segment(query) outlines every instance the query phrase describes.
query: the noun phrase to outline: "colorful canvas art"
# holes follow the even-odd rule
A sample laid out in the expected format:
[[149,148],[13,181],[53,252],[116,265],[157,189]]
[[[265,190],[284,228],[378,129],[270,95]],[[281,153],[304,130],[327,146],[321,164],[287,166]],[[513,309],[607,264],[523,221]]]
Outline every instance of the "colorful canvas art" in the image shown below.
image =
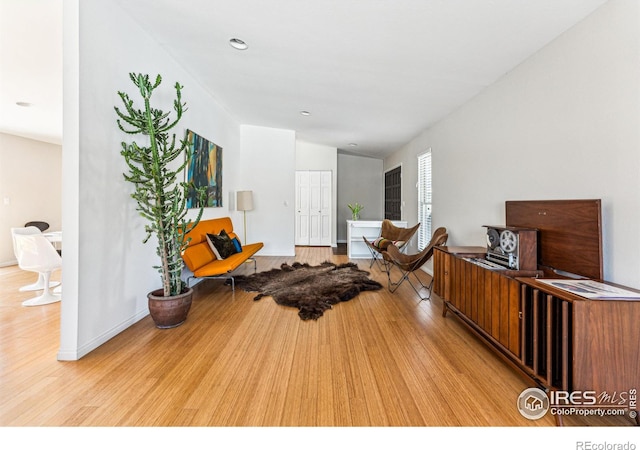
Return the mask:
[[[222,148],[190,130],[186,131],[186,140],[189,145],[191,157],[187,167],[187,182],[192,185],[187,198],[187,208],[208,207],[222,207]],[[198,200],[195,189],[206,185],[206,198],[203,204]]]

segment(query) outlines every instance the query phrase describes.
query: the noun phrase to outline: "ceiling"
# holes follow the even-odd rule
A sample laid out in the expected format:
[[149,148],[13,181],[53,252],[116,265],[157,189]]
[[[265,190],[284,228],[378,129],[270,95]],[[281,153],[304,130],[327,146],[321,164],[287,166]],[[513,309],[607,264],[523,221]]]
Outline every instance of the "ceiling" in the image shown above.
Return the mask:
[[[62,0],[0,0],[0,132],[58,144],[62,144]],[[17,106],[16,102],[26,102],[31,106]]]
[[[110,0],[116,2],[214,97],[239,123],[295,130],[298,139],[334,147],[346,152],[382,158],[460,106],[600,6],[607,0],[310,0]],[[61,0],[0,0],[1,69],[0,73],[0,131],[61,143],[62,62],[61,57]],[[231,38],[243,39],[249,47],[241,52],[228,45]],[[34,104],[28,108],[14,105],[20,100]],[[188,85],[182,96],[188,104]]]

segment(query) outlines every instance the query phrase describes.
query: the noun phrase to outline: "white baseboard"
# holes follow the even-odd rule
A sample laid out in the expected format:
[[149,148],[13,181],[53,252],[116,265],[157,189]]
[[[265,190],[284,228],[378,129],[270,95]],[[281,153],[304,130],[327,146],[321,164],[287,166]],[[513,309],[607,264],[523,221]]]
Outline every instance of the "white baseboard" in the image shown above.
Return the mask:
[[84,345],[75,350],[64,349],[60,348],[57,354],[57,360],[62,361],[73,361],[78,360],[87,354],[94,350],[114,337],[140,320],[149,315],[148,309],[139,312],[132,317],[124,321],[97,337],[88,342]]
[[11,266],[18,265],[17,259],[13,261],[9,261],[0,263],[0,267],[7,267]]

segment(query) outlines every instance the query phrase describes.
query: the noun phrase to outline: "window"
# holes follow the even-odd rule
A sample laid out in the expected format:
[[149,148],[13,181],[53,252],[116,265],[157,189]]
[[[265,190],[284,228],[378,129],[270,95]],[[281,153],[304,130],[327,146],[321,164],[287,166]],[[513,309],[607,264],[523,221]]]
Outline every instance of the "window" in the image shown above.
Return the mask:
[[431,238],[432,202],[432,193],[431,148],[428,151],[418,156],[418,221],[422,224],[418,230],[418,244],[419,250],[425,249]]

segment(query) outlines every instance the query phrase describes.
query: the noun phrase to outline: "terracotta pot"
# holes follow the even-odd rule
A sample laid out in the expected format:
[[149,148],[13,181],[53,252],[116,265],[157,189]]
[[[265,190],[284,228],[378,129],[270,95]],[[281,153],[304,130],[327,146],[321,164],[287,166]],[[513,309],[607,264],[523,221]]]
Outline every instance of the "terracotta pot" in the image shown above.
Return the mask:
[[176,327],[180,325],[185,321],[192,302],[193,289],[186,287],[183,293],[173,296],[165,297],[163,294],[163,289],[156,290],[148,294],[148,303],[150,314],[155,323],[157,328],[163,329]]

